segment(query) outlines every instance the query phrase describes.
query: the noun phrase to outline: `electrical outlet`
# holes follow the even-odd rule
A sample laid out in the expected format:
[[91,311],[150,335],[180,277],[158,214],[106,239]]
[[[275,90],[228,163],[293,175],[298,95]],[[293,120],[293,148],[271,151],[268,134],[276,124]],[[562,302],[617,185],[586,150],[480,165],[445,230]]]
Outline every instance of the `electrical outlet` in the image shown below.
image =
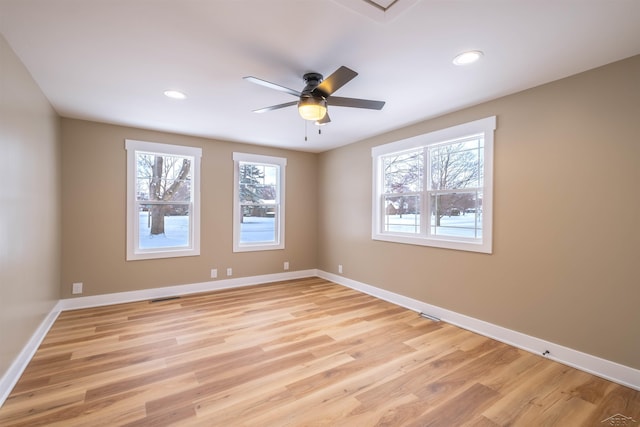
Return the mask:
[[227,268],[227,276],[232,276],[232,268]]
[[217,278],[218,274],[217,269],[211,269],[211,278]]
[[343,268],[342,264],[339,264],[338,267],[338,273],[342,274],[343,272]]
[[289,270],[289,262],[287,261],[285,261],[283,266],[284,270]]
[[82,282],[72,283],[72,294],[82,294],[83,292],[83,284]]

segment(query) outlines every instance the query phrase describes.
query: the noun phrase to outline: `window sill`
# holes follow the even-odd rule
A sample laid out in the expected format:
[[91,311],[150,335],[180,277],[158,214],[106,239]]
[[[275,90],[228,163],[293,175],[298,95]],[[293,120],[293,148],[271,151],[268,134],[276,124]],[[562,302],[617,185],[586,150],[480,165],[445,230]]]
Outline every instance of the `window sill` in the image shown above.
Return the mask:
[[185,249],[183,250],[174,249],[170,250],[157,250],[134,253],[127,253],[126,261],[144,260],[151,259],[174,258],[194,256],[199,256],[201,251],[194,249]]
[[490,242],[482,242],[474,240],[464,241],[447,239],[446,237],[419,237],[387,233],[375,233],[371,235],[373,240],[397,243],[448,249],[492,254],[492,248]]

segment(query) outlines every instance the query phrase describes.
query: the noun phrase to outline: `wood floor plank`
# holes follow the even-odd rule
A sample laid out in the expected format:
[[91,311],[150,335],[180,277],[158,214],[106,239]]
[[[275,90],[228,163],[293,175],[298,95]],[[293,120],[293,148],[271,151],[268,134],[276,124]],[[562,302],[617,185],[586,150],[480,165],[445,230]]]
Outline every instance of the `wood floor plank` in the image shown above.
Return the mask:
[[[18,419],[43,416],[44,420],[51,413],[61,408],[72,406],[76,404],[85,403],[86,391],[92,387],[108,384],[121,378],[127,378],[147,372],[154,372],[165,368],[164,362],[158,360],[125,367],[118,370],[100,373],[86,377],[79,377],[68,383],[60,383],[17,393],[12,392],[8,400],[9,404],[5,404],[0,410],[0,426],[4,417]],[[64,405],[60,402],[64,400],[68,400]]]
[[315,374],[349,362],[354,359],[345,354],[339,353],[324,358],[312,360],[308,363],[297,366],[292,366],[288,369],[266,376],[262,376],[249,382],[225,391],[222,397],[214,395],[206,397],[197,401],[198,418],[214,417],[222,425],[233,425],[236,420],[252,418],[269,413],[276,407],[283,407],[296,401],[298,399],[283,385],[290,381],[294,382]]
[[443,404],[436,408],[427,411],[411,420],[407,425],[411,427],[427,427],[460,425],[479,416],[485,408],[489,407],[492,403],[497,401],[500,397],[499,393],[490,388],[478,383],[474,383],[473,385],[454,398],[448,400]]
[[603,420],[619,414],[640,421],[640,392],[568,367],[445,323],[428,320],[409,310],[316,277],[191,295],[159,302],[144,301],[63,312],[55,322],[0,411],[0,425],[5,426],[314,426],[462,426],[485,427],[508,426],[600,426]]

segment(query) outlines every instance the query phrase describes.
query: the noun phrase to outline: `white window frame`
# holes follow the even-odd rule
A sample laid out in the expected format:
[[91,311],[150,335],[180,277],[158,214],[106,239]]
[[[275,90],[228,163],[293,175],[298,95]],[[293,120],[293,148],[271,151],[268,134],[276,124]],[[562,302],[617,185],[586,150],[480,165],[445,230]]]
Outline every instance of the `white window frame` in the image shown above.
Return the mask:
[[[202,152],[202,148],[133,140],[126,139],[125,148],[127,152],[127,247],[126,260],[138,260],[179,257],[200,255],[200,173]],[[191,172],[191,198],[189,243],[187,247],[139,248],[139,214],[136,184],[136,157],[137,153],[145,153],[182,156],[187,156],[193,159]]]
[[[234,167],[233,210],[233,252],[243,252],[273,250],[285,249],[285,195],[286,169],[287,159],[285,158],[245,153],[233,152]],[[275,224],[275,241],[271,243],[260,242],[254,243],[240,243],[241,231],[241,224],[242,208],[240,202],[240,178],[239,174],[240,170],[240,162],[244,162],[277,167],[278,171],[276,182],[277,192],[275,203],[277,212]]]
[[[486,118],[375,147],[372,148],[373,171],[372,220],[372,239],[391,242],[486,253],[492,253],[493,194],[493,165],[494,131],[496,127],[496,116]],[[482,135],[484,139],[483,179],[482,224],[482,237],[477,239],[448,236],[436,236],[430,234],[430,227],[423,227],[420,234],[413,234],[384,231],[385,206],[383,200],[384,187],[382,165],[382,157],[389,154],[415,149],[427,147],[470,137],[475,135]],[[421,212],[431,212],[429,205],[430,201],[429,192],[425,182],[423,186],[422,195],[428,207]]]

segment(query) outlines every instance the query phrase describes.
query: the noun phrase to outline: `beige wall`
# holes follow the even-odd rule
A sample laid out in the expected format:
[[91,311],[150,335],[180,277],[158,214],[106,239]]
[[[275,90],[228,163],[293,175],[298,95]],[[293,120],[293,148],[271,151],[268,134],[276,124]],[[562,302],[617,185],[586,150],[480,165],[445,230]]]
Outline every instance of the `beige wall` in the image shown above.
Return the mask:
[[59,299],[60,259],[60,194],[59,119],[27,71],[0,34],[0,157],[2,161],[2,190],[0,194],[0,377],[4,374],[35,331]]
[[[233,278],[283,272],[283,261],[289,261],[291,271],[316,268],[317,211],[316,154],[292,151],[191,137],[70,119],[62,119],[63,251],[61,291],[62,298],[71,297],[72,282],[84,282],[84,296],[211,281],[210,270],[217,267],[219,280],[226,278],[226,268],[233,268]],[[201,180],[201,256],[135,261],[125,261],[126,162],[125,139],[130,139],[199,147],[203,148]],[[234,151],[283,157],[288,159],[286,170],[286,202],[285,249],[258,252],[232,253],[232,213],[233,167],[232,155]]]
[[[319,165],[319,268],[337,274],[337,264],[343,264],[346,277],[639,369],[640,365],[640,55],[610,65],[354,144],[321,154]],[[494,185],[494,251],[492,255],[371,241],[371,147],[377,145],[496,114]]]
[[[58,299],[70,297],[71,283],[82,280],[86,296],[208,281],[211,268],[234,269],[234,278],[282,272],[282,261],[290,261],[292,271],[319,268],[337,274],[337,265],[342,263],[347,277],[636,368],[640,368],[640,291],[638,269],[640,240],[638,184],[640,177],[640,56],[318,155],[170,134],[63,118],[60,137],[59,119],[6,42],[0,36],[0,151],[5,161],[3,174],[10,184],[0,192],[0,373],[5,371]],[[371,146],[492,115],[498,116],[495,153],[494,253],[490,255],[371,241]],[[125,262],[125,142],[126,138],[197,146],[203,148],[201,257]],[[233,254],[231,237],[232,151],[288,157],[286,250]]]

